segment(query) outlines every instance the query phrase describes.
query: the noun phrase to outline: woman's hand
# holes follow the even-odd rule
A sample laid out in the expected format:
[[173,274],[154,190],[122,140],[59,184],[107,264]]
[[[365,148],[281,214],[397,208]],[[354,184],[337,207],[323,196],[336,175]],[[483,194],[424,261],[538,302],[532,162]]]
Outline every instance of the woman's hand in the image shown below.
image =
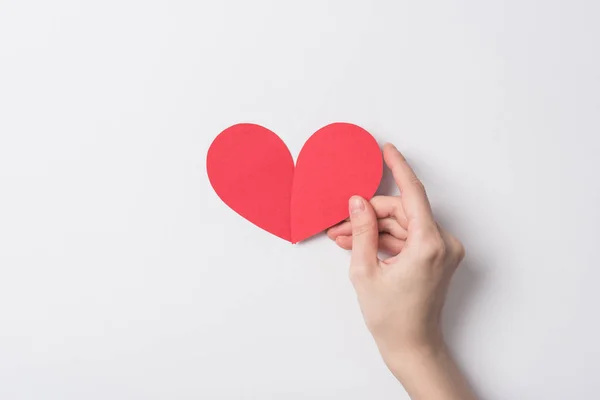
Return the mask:
[[[355,288],[365,321],[376,342],[385,362],[413,398],[424,399],[470,399],[474,397],[446,349],[443,338],[440,321],[442,309],[451,277],[464,256],[464,249],[460,241],[438,225],[435,221],[423,186],[404,158],[394,146],[387,144],[383,152],[385,161],[392,173],[401,193],[399,197],[376,196],[369,202],[359,197],[352,197],[349,202],[350,220],[330,229],[327,234],[341,247],[352,250],[350,277]],[[380,249],[394,255],[384,260],[378,260],[378,253]]]

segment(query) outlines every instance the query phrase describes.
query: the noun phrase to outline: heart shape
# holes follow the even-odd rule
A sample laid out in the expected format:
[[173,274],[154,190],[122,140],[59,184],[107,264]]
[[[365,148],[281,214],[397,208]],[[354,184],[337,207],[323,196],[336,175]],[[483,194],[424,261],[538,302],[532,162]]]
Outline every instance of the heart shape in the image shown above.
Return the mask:
[[207,171],[210,182],[218,196],[231,208],[244,218],[261,228],[285,240],[296,243],[314,235],[348,217],[348,199],[354,194],[369,199],[374,195],[381,180],[383,169],[381,153],[378,144],[368,132],[359,126],[347,123],[334,123],[321,128],[308,139],[301,150],[295,167],[292,156],[284,142],[273,132],[259,125],[243,123],[231,126],[218,135],[209,148],[207,158]]

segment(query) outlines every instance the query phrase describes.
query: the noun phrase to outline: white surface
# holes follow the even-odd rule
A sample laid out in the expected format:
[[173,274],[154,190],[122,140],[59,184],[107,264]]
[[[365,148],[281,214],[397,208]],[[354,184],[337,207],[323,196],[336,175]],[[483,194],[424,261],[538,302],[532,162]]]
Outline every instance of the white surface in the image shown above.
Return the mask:
[[347,276],[348,255],[322,237],[294,247],[259,230],[230,211],[211,190],[204,170],[205,155],[212,138],[230,124],[245,121],[261,123],[280,134],[295,155],[311,132],[331,121],[350,121],[366,127],[381,142],[392,141],[406,153],[427,186],[438,217],[465,242],[469,254],[454,283],[446,315],[447,336],[472,382],[484,399],[588,399],[600,397],[600,348],[598,240],[600,236],[600,158],[600,43],[598,1],[263,1],[1,1],[0,9],[0,397],[4,399],[406,399],[404,391],[385,369],[363,324]]

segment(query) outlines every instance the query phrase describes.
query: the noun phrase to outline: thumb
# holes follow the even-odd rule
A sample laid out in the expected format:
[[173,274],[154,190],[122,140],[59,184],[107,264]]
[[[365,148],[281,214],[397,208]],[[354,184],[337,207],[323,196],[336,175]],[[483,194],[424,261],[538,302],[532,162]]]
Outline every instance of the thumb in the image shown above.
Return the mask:
[[350,220],[352,228],[351,276],[362,276],[370,273],[378,264],[377,252],[379,235],[377,218],[374,210],[370,203],[363,198],[354,195],[349,201]]

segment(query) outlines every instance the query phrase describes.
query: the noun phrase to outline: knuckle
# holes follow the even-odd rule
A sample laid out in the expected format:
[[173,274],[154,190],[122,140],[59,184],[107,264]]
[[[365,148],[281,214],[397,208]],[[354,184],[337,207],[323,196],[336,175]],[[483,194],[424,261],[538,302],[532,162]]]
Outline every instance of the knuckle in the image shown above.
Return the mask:
[[402,215],[402,202],[401,198],[397,197],[395,197],[392,202],[391,204],[391,208],[390,212],[391,216],[397,216],[395,217]]
[[353,230],[352,232],[353,236],[357,237],[362,236],[369,233],[377,230],[377,228],[375,224],[377,222],[368,222],[359,224],[353,226]]
[[418,192],[422,193],[422,195],[428,202],[428,196],[426,188],[422,181],[416,176],[414,176],[411,180],[414,187]]
[[441,236],[445,243],[447,250],[447,256],[453,261],[457,263],[461,262],[465,256],[465,249],[463,245],[459,239],[452,234],[443,229],[439,224],[436,224]]
[[426,259],[431,260],[436,260],[441,259],[445,257],[447,252],[447,247],[445,243],[439,234],[435,235],[429,235],[422,243],[423,255]]
[[453,238],[453,242],[454,254],[455,254],[458,261],[459,262],[463,260],[466,254],[466,251],[464,246],[461,241],[454,237]]
[[412,175],[410,180],[412,185],[413,185],[419,189],[420,190],[425,191],[425,187],[423,183],[416,175]]

